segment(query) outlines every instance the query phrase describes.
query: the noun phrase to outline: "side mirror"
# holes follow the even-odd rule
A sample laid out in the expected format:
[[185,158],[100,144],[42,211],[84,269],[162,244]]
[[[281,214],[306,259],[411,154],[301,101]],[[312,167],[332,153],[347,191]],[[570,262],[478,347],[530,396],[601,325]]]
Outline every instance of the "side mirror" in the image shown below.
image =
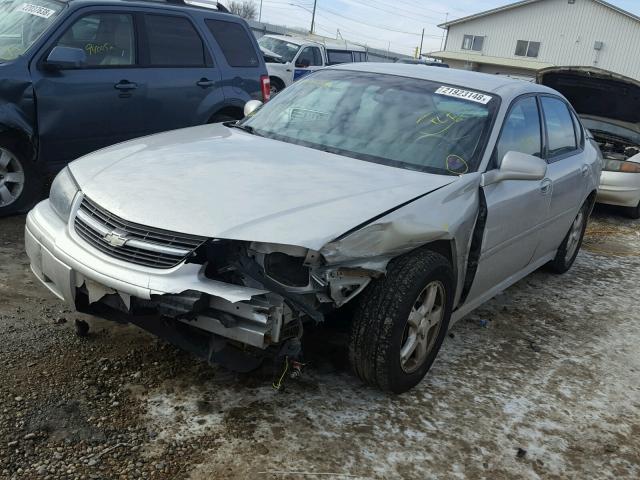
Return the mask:
[[310,61],[307,59],[302,59],[297,62],[296,61],[295,67],[298,68],[308,68],[310,65]]
[[251,100],[245,103],[243,111],[245,117],[251,116],[258,109],[263,105],[263,102],[262,102],[258,100]]
[[547,169],[547,165],[546,161],[538,157],[531,155],[513,151],[510,151],[505,154],[499,169],[486,172],[483,176],[483,186],[488,185],[506,180],[541,180],[545,178]]
[[55,46],[47,58],[45,65],[49,68],[55,70],[71,68],[78,68],[86,65],[87,59],[85,51],[79,48],[75,48],[59,46]]

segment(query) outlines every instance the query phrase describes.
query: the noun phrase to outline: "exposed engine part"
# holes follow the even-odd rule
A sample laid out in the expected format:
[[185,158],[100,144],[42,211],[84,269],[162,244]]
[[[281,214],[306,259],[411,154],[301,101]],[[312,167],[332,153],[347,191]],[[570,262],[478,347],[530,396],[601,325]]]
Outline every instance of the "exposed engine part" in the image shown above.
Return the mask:
[[640,153],[640,145],[635,145],[630,142],[623,139],[607,135],[597,132],[593,132],[594,138],[598,144],[605,160],[611,160],[624,161]]
[[292,338],[284,342],[280,350],[274,360],[274,380],[272,384],[273,388],[277,391],[282,391],[285,386],[285,381],[288,374],[290,378],[297,378],[301,375],[304,364],[301,362],[302,356],[302,344],[299,338]]

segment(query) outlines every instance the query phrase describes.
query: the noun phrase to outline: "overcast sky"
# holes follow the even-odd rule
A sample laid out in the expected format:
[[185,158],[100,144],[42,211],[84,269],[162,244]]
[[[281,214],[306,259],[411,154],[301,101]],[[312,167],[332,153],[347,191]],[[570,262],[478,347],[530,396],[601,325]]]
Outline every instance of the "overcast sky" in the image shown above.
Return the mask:
[[[440,49],[443,30],[436,27],[447,19],[457,18],[513,2],[507,0],[317,0],[316,33],[336,38],[338,29],[343,38],[386,50],[390,46],[392,51],[411,55],[419,44],[421,31],[425,28],[423,52],[435,51]],[[262,0],[262,20],[270,23],[310,29],[313,0]],[[608,0],[613,4],[640,16],[640,0]],[[260,0],[249,0],[256,3],[259,9]]]

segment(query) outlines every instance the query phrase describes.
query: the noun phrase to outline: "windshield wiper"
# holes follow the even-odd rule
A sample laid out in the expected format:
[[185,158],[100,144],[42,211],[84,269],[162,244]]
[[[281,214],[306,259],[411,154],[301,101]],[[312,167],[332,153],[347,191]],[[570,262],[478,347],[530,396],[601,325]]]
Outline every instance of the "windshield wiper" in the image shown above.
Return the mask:
[[257,133],[253,127],[246,125],[238,124],[238,123],[234,121],[235,122],[224,122],[223,124],[228,127],[231,128],[236,128],[246,132],[250,134],[258,136],[262,136],[261,134]]

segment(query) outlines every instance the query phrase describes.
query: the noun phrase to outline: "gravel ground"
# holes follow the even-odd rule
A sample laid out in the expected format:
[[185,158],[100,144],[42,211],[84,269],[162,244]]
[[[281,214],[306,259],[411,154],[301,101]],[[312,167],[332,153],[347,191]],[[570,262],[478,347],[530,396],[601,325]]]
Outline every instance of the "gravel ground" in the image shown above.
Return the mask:
[[598,209],[575,267],[563,277],[537,271],[453,327],[433,369],[419,387],[403,396],[388,396],[363,386],[347,372],[344,326],[333,325],[310,332],[307,354],[310,365],[301,380],[291,382],[283,393],[273,392],[268,372],[238,375],[207,365],[133,327],[91,319],[91,335],[84,339],[74,336],[74,320],[78,318],[35,282],[22,249],[24,218],[0,219],[0,478],[96,479],[397,478],[526,478],[640,478],[640,311],[640,224],[620,218],[613,209]]

